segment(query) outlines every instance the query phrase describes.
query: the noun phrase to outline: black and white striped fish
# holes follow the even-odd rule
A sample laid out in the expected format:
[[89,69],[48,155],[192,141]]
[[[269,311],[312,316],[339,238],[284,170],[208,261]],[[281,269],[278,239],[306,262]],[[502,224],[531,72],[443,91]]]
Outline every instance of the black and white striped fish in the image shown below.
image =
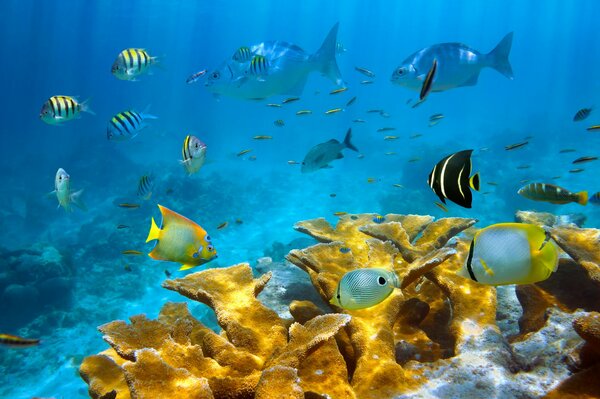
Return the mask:
[[149,200],[152,194],[152,191],[154,187],[154,180],[151,176],[147,175],[143,175],[140,179],[138,185],[137,195],[144,200]]
[[40,113],[40,119],[46,123],[51,124],[59,124],[80,117],[80,112],[86,112],[94,114],[87,105],[87,101],[80,103],[74,98],[70,96],[58,95],[49,98],[42,107]]
[[238,48],[234,54],[233,53],[232,59],[236,61],[241,63],[249,61],[252,57],[252,53],[249,47],[241,46],[243,47]]
[[125,141],[137,136],[141,130],[149,125],[144,121],[147,119],[156,119],[159,117],[145,113],[140,113],[133,110],[129,110],[127,111],[121,112],[112,117],[108,124],[107,133],[107,139],[115,141]]
[[435,193],[444,204],[446,203],[445,199],[449,199],[457,204],[466,208],[471,208],[472,200],[471,188],[479,192],[479,174],[477,173],[470,177],[472,169],[471,156],[473,150],[465,150],[447,156],[435,165],[428,178],[428,184]]
[[592,110],[592,108],[585,108],[581,109],[574,115],[573,120],[575,122],[583,121],[584,120],[591,114]]
[[111,72],[116,77],[121,80],[135,81],[137,77],[147,72],[150,66],[155,65],[158,63],[157,57],[152,57],[143,49],[128,48],[122,51],[117,57],[112,66]]

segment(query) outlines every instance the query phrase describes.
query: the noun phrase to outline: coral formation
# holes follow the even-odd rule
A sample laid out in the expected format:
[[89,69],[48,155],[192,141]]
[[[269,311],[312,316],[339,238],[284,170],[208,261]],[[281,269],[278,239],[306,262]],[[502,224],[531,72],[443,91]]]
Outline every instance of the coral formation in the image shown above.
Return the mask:
[[[382,224],[373,221],[375,214],[343,215],[335,227],[322,218],[296,223],[295,228],[318,240],[318,244],[288,253],[287,260],[307,273],[322,301],[300,300],[290,302],[289,313],[293,320],[283,317],[257,298],[272,277],[271,271],[254,278],[250,267],[245,264],[219,269],[210,269],[162,283],[164,287],[213,308],[222,331],[218,334],[193,317],[185,304],[167,303],[156,321],[142,315],[131,317],[130,322],[114,321],[99,328],[112,348],[84,360],[80,370],[93,398],[154,398],[165,397],[200,398],[417,398],[430,391],[441,397],[511,395],[518,397],[540,396],[556,387],[556,392],[571,392],[573,387],[566,378],[571,374],[563,358],[565,351],[596,353],[599,338],[597,314],[574,312],[579,300],[565,300],[565,292],[555,289],[558,284],[523,286],[516,290],[524,313],[519,333],[507,341],[496,321],[498,300],[496,289],[456,276],[468,252],[469,240],[458,235],[475,225],[475,219],[455,218],[434,219],[429,216],[388,214]],[[332,306],[334,313],[327,306],[341,277],[350,270],[366,267],[382,267],[395,271],[402,284],[388,298],[372,308],[350,311]],[[571,258],[563,257],[558,271],[569,268],[592,281],[592,267],[597,265],[597,230],[547,226],[551,235]],[[580,363],[586,374],[598,366]],[[264,259],[260,263],[262,271],[274,264]],[[565,331],[564,325],[574,324],[576,329]],[[579,335],[588,341],[584,346]],[[586,394],[580,386],[577,393]]]

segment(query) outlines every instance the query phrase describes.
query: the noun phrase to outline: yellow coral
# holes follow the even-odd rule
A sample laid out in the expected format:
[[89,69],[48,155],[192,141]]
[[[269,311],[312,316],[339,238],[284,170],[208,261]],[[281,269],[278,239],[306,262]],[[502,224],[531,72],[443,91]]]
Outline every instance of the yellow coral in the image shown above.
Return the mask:
[[[283,319],[256,298],[271,278],[270,272],[255,279],[248,264],[198,272],[179,279],[165,281],[163,286],[214,309],[222,333],[215,333],[190,314],[185,304],[166,303],[155,321],[141,315],[130,318],[130,323],[115,321],[99,327],[112,349],[85,359],[80,370],[93,398],[151,398],[170,397],[193,398],[312,398],[351,399],[390,398],[416,389],[426,380],[416,360],[444,365],[445,359],[460,354],[468,343],[481,337],[485,331],[496,330],[496,293],[495,288],[478,284],[456,275],[468,252],[468,241],[455,235],[472,229],[475,219],[451,218],[436,220],[429,216],[387,214],[383,223],[373,223],[374,214],[343,215],[334,228],[324,218],[300,222],[294,227],[321,242],[306,249],[290,251],[288,260],[306,272],[320,296],[328,302],[342,276],[348,271],[368,267],[382,267],[394,271],[401,280],[401,286],[382,302],[372,308],[350,311],[333,307],[337,313],[327,313],[309,301],[293,301],[289,307],[295,322]],[[553,227],[550,232],[559,245],[593,276],[599,261],[597,247],[598,231]],[[545,309],[559,302],[563,309],[573,309],[574,303],[562,304],[562,294],[549,289],[554,283],[550,279],[542,285],[524,287],[519,291],[527,313],[535,320],[522,330],[535,331],[545,323]],[[578,328],[594,342],[598,328],[596,320],[585,319]],[[558,393],[584,392],[568,382],[556,388]],[[570,260],[562,259],[561,264],[573,266]]]

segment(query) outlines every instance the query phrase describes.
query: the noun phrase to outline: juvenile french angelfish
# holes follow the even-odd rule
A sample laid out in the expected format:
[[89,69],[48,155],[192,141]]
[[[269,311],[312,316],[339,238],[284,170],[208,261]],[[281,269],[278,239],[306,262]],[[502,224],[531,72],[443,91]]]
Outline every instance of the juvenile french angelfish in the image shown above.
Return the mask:
[[150,67],[158,63],[157,57],[152,57],[143,49],[128,48],[122,51],[119,54],[112,65],[111,72],[115,77],[121,80],[137,81],[137,77],[147,72]]
[[214,94],[244,99],[263,99],[274,95],[287,94],[297,96],[301,94],[306,83],[309,73],[318,72],[327,77],[337,85],[343,84],[336,59],[336,41],[339,24],[335,24],[325,39],[317,52],[311,55],[298,46],[284,41],[268,41],[238,49],[234,55],[225,60],[220,66],[207,74],[208,78],[205,84],[208,90]]
[[44,104],[41,109],[39,117],[45,123],[54,125],[63,123],[67,121],[80,118],[80,112],[86,112],[95,115],[95,113],[91,110],[87,104],[87,100],[81,103],[78,102],[74,97],[61,95],[57,95],[49,98]]
[[148,126],[147,119],[158,119],[158,117],[147,113],[148,106],[145,111],[141,113],[133,110],[124,111],[117,114],[112,117],[108,124],[107,131],[107,139],[115,141],[127,141],[137,136],[139,132]]
[[211,239],[207,232],[197,224],[189,219],[158,204],[163,219],[160,229],[152,217],[151,226],[146,242],[157,240],[155,247],[148,255],[155,260],[169,261],[183,264],[179,270],[186,270],[206,263],[216,258],[217,254],[216,250],[212,244]]
[[506,35],[490,53],[484,54],[461,43],[443,43],[424,48],[407,57],[394,71],[391,78],[392,83],[417,91],[421,90],[425,79],[435,59],[437,63],[436,77],[431,86],[431,92],[439,92],[459,87],[476,85],[481,71],[484,67],[490,67],[512,80],[513,72],[508,59],[512,44],[513,32]]
[[394,289],[400,287],[400,282],[397,276],[394,272],[380,268],[364,268],[350,271],[345,274],[339,282],[334,296],[330,301],[330,303],[348,310],[353,310],[362,309],[374,306],[380,303],[390,295]]
[[193,174],[199,171],[205,162],[207,145],[193,135],[187,135],[184,141],[182,149],[182,160],[180,161],[189,175]]
[[461,276],[486,285],[531,284],[545,280],[558,268],[558,252],[556,247],[542,227],[530,224],[518,223],[501,223],[489,226],[477,232],[472,241],[467,259],[463,267],[458,273]]
[[68,212],[72,211],[72,204],[83,210],[87,210],[81,199],[81,195],[84,189],[74,192],[71,191],[69,174],[63,169],[59,168],[55,176],[55,190],[51,193],[56,195],[59,203],[59,207],[63,207]]

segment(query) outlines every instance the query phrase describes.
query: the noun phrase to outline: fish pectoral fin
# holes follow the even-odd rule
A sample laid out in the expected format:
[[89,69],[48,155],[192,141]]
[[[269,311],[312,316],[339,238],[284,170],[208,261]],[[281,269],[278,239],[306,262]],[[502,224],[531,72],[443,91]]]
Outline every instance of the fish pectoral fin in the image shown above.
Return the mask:
[[333,167],[327,164],[325,165],[324,165],[320,168],[323,169],[329,169]]
[[146,243],[150,241],[159,239],[160,234],[161,230],[160,229],[157,225],[153,217],[151,220],[151,227],[148,236],[146,240]]
[[487,274],[491,276],[494,276],[494,272],[493,269],[489,268],[483,259],[479,258],[480,262],[486,273]]
[[336,159],[340,159],[344,158],[344,156],[340,151],[336,157]]
[[188,270],[197,266],[194,265],[191,265],[185,264],[180,267],[179,271]]

